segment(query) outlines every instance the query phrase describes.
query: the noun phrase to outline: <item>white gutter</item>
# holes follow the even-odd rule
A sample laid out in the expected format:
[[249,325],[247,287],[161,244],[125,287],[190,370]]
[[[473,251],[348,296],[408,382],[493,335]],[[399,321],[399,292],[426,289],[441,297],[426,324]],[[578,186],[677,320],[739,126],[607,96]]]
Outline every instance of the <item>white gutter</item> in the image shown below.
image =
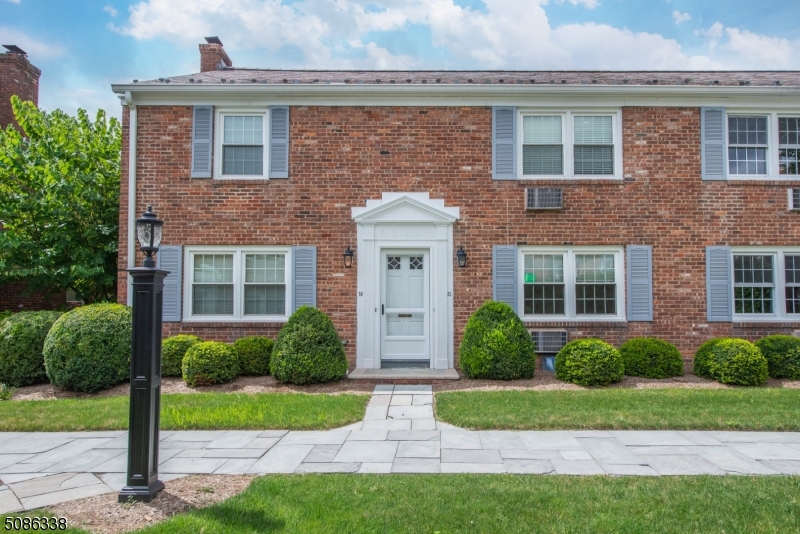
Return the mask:
[[[127,262],[127,268],[135,268],[136,240],[135,230],[136,210],[136,173],[137,151],[137,109],[130,91],[126,91],[124,95],[124,100],[129,109],[129,150],[128,173],[129,177],[128,190],[128,195]],[[132,306],[133,299],[132,288],[132,279],[129,274],[127,277],[127,302],[128,306]]]

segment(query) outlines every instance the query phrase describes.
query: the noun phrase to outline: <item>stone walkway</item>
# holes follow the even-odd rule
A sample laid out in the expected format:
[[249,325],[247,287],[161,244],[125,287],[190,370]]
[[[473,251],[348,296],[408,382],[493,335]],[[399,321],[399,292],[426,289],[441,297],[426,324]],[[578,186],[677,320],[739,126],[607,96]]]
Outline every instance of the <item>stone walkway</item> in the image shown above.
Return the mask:
[[[190,474],[295,473],[499,473],[592,475],[684,475],[715,474],[770,475],[787,474],[800,475],[800,432],[642,431],[468,431],[434,420],[432,386],[377,385],[362,422],[328,431],[161,431],[160,480],[167,481]],[[99,494],[119,491],[126,482],[127,431],[103,432],[0,433],[0,514],[50,505]]]

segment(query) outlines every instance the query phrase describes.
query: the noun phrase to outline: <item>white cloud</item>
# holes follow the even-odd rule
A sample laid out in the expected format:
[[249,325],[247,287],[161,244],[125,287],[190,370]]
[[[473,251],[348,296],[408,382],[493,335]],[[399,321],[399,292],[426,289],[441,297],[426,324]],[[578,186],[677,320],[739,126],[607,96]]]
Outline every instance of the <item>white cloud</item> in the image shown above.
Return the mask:
[[119,14],[117,9],[110,5],[106,5],[103,7],[103,11],[108,13],[111,17],[115,17]]
[[[322,68],[407,69],[421,68],[504,69],[702,69],[787,68],[798,63],[800,44],[739,29],[727,28],[718,23],[696,33],[705,39],[704,49],[693,55],[686,54],[679,42],[656,33],[637,32],[604,24],[586,23],[552,27],[544,8],[549,0],[484,0],[485,10],[475,10],[455,4],[455,0],[373,0],[368,3],[358,0],[300,0],[288,5],[279,0],[141,0],[129,8],[129,17],[124,25],[111,28],[138,40],[165,39],[187,50],[196,47],[206,35],[219,35],[236,65],[236,50],[299,51],[303,58],[286,67]],[[395,53],[380,43],[381,32],[404,31],[412,25],[422,25],[430,34],[430,43],[414,43],[420,52],[416,55]],[[599,5],[598,0],[555,0],[593,8]],[[691,20],[690,14],[673,11],[676,24]],[[429,53],[431,46],[437,49],[435,54]],[[295,51],[286,57],[298,57]]]
[[692,18],[689,13],[682,13],[677,10],[672,10],[672,16],[674,21],[676,25],[689,21]]
[[18,46],[25,51],[34,62],[38,59],[46,59],[63,56],[66,52],[61,46],[37,40],[16,29],[4,26],[0,26],[0,42],[7,44],[13,44]]
[[18,4],[20,4],[20,0],[5,0],[11,3]]

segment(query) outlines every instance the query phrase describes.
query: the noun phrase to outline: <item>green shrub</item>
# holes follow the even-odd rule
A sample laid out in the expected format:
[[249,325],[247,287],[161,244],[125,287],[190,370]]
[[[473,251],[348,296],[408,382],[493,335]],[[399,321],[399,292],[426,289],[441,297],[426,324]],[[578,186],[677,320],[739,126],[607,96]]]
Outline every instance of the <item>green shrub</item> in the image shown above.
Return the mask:
[[762,385],[768,379],[768,368],[766,359],[754,344],[743,339],[730,338],[719,341],[711,346],[708,364],[711,378],[723,383],[750,386]]
[[270,338],[259,336],[242,337],[234,342],[233,347],[238,357],[242,375],[259,376],[264,376],[269,375],[270,358],[272,353],[274,342]]
[[5,310],[7,311],[0,311],[0,324],[7,318],[13,315],[13,312],[9,310]]
[[0,401],[10,400],[13,395],[16,391],[16,388],[10,387],[3,383],[0,383]]
[[468,320],[459,350],[461,371],[469,378],[483,378],[505,380],[534,377],[535,369],[535,348],[530,333],[525,329],[524,325],[512,308],[505,303],[490,301],[482,305]]
[[44,361],[43,350],[45,339],[50,329],[62,313],[51,311],[40,311],[38,312],[23,312],[15,314],[0,323],[0,382],[12,387],[17,387],[46,382],[47,378]]
[[715,379],[711,374],[710,364],[712,356],[711,349],[718,343],[729,338],[717,337],[706,341],[700,346],[695,354],[693,365],[693,373],[698,376],[711,379]]
[[768,373],[770,377],[796,380],[800,379],[800,338],[787,335],[771,335],[763,338],[755,343],[767,361],[768,367]]
[[310,306],[301,306],[289,319],[279,333],[275,341],[270,362],[270,372],[278,381],[296,384],[319,383],[339,380],[345,376],[348,366],[343,345],[330,319],[320,311]]
[[192,387],[209,385],[229,382],[235,378],[239,372],[238,360],[232,347],[222,342],[207,341],[194,344],[187,350],[182,363],[182,375],[185,382]]
[[132,317],[130,308],[119,304],[104,303],[84,306],[75,309],[64,314],[56,321],[48,334],[44,344],[44,356],[47,375],[52,383],[57,386],[90,393],[113,386],[128,379],[130,375]]
[[649,378],[665,378],[683,375],[683,361],[680,353],[674,345],[660,339],[641,337],[631,339],[624,343],[619,349],[623,362],[625,375]]
[[183,359],[186,352],[190,347],[202,341],[199,337],[193,335],[179,334],[166,339],[162,343],[162,376],[182,376],[182,370],[181,368]]
[[586,386],[599,385],[607,385],[622,379],[624,367],[621,355],[615,348],[599,339],[586,339],[568,342],[555,357],[555,371],[556,377],[562,380]]

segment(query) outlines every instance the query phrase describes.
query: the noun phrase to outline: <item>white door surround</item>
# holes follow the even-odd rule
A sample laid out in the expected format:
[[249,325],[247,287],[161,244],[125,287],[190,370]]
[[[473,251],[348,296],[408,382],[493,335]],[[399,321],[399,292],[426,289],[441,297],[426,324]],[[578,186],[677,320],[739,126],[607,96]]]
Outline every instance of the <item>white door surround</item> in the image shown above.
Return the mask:
[[429,286],[429,333],[427,339],[431,369],[453,369],[453,266],[454,262],[453,225],[459,217],[459,207],[445,207],[443,200],[429,198],[428,193],[383,193],[381,200],[368,200],[365,207],[352,207],[352,216],[357,225],[357,277],[357,368],[378,369],[381,365],[382,336],[381,331],[381,279],[382,257],[385,251],[408,249],[427,251]]

